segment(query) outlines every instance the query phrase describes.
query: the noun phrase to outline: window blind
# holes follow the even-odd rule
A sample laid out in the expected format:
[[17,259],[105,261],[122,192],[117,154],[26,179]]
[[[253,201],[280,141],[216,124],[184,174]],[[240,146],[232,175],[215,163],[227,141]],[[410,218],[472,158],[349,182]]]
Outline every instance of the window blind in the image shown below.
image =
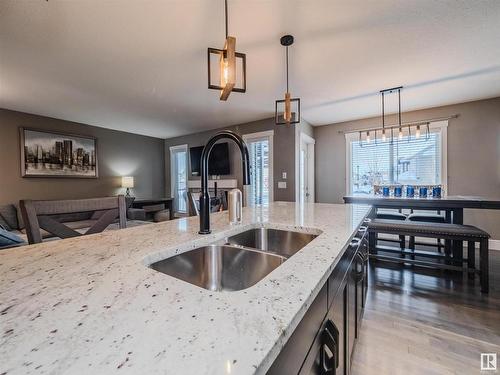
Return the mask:
[[269,201],[269,140],[261,140],[259,141],[253,141],[249,142],[249,150],[251,173],[250,172],[251,183],[249,193],[250,204],[254,205],[267,204]]
[[388,140],[368,143],[364,140],[350,141],[351,152],[350,169],[350,186],[352,194],[372,193],[374,184],[434,185],[442,184],[441,161],[442,156],[441,143],[441,132],[424,133],[420,138],[406,135],[401,139],[395,138],[392,143]]

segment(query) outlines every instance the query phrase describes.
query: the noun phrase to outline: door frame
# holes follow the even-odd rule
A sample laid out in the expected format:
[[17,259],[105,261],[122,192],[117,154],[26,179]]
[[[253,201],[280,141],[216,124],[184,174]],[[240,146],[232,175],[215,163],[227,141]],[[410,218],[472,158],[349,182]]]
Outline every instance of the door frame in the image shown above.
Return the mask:
[[315,139],[300,130],[299,134],[296,155],[297,176],[296,181],[296,202],[300,202],[300,180],[302,173],[300,166],[300,153],[303,145],[306,147],[307,153],[307,160],[308,164],[307,166],[308,190],[310,195],[309,202],[314,204],[315,200]]
[[257,140],[268,139],[269,141],[269,184],[270,188],[269,195],[269,202],[274,202],[274,150],[273,152],[274,145],[274,130],[270,130],[266,131],[251,133],[242,135],[244,142],[249,142]]
[[[169,147],[170,153],[170,196],[174,199],[173,206],[174,213],[178,213],[178,204],[176,204],[175,199],[174,192],[175,194],[175,188],[176,178],[174,178],[173,172],[175,169],[175,159],[173,156],[176,151],[183,150],[186,152],[186,189],[188,189],[189,169],[189,156],[188,152],[189,152],[188,144],[183,144],[181,145],[177,145]],[[186,196],[186,206],[187,204],[187,198]]]

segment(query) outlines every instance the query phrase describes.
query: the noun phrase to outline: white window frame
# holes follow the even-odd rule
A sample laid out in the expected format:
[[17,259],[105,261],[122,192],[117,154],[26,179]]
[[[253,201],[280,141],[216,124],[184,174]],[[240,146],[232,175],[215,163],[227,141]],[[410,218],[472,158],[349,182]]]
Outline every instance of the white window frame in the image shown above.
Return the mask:
[[[445,196],[448,193],[448,189],[447,152],[447,133],[448,121],[441,121],[433,122],[429,124],[429,129],[439,131],[441,135],[441,181]],[[352,177],[351,170],[351,142],[359,140],[359,132],[350,132],[345,134],[346,144],[346,175],[345,183],[346,189],[346,195],[352,195],[351,186],[351,181]]]
[[245,134],[242,137],[245,142],[257,141],[262,140],[269,140],[269,183],[270,187],[269,198],[269,203],[274,201],[274,151],[273,152],[274,145],[274,130],[265,131]]
[[[174,154],[175,152],[181,150],[186,152],[186,167],[187,189],[189,189],[189,183],[188,185],[189,175],[189,163],[188,144],[183,144],[181,145],[177,145],[169,147],[170,153],[170,186],[171,184],[170,196],[175,199],[174,193],[175,189],[176,178],[173,178],[173,172],[175,168],[174,162],[175,164]],[[177,212],[182,213],[186,213],[189,209],[185,212],[177,211],[175,205],[174,201],[173,209]],[[186,197],[186,201],[188,204],[187,199]]]

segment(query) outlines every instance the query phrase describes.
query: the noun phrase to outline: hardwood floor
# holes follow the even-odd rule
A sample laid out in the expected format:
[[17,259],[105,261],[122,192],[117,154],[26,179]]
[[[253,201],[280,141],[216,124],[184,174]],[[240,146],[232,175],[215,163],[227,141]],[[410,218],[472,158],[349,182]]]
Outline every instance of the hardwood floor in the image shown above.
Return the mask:
[[480,353],[500,353],[500,251],[490,251],[490,292],[488,296],[480,295],[478,277],[473,285],[461,276],[447,272],[378,262],[370,265],[368,298],[360,338],[354,353],[352,371],[352,375],[443,374],[494,374],[500,371],[480,371]]

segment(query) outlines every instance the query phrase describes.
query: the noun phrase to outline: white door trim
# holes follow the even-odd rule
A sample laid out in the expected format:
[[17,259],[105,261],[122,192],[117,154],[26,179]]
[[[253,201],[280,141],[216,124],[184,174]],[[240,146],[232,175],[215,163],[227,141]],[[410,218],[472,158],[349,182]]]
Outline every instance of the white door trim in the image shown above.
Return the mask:
[[[171,198],[175,198],[174,196],[175,188],[175,184],[176,180],[173,176],[173,170],[175,169],[174,164],[174,160],[173,155],[176,151],[181,150],[185,150],[187,154],[186,161],[186,174],[187,174],[186,178],[188,179],[189,167],[188,163],[189,158],[188,151],[188,144],[181,144],[183,145],[178,145],[172,146],[169,148],[170,152],[170,183],[171,187],[170,194]],[[174,201],[174,205],[175,207],[175,203]],[[175,212],[175,208],[174,206],[174,210]]]
[[269,202],[274,202],[274,130],[270,130],[266,131],[251,133],[242,135],[243,141],[248,142],[269,139],[269,184],[270,188],[269,195]]
[[311,202],[315,202],[315,139],[304,133],[300,131],[298,139],[298,147],[297,152],[298,158],[298,172],[296,176],[296,201],[298,202],[300,199],[300,178],[301,174],[300,167],[300,151],[303,145],[305,145],[307,150],[308,157],[307,158],[308,164],[307,168],[308,172],[308,187],[310,196],[309,201]]

